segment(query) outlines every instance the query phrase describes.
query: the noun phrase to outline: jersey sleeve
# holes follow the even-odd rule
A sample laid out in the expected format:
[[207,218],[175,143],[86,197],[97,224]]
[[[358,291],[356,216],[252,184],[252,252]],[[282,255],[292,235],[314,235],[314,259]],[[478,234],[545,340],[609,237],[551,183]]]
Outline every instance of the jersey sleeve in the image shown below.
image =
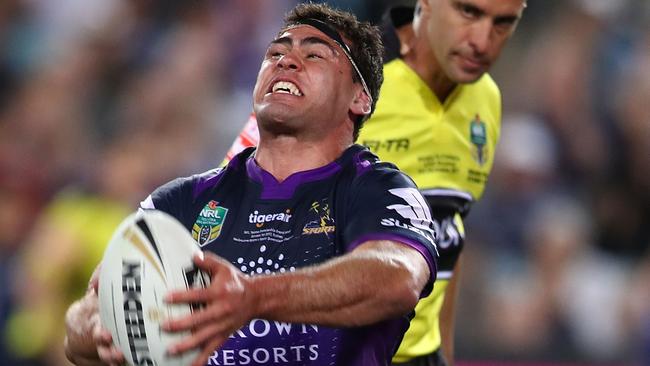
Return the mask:
[[193,188],[191,180],[187,178],[177,178],[155,189],[145,200],[140,203],[139,209],[145,210],[149,210],[153,209],[162,211],[171,215],[180,221],[185,222],[185,217],[188,213],[187,207],[192,201],[192,196]]
[[430,210],[426,201],[410,178],[396,170],[389,170],[385,172],[373,171],[363,174],[351,188],[351,201],[347,207],[346,224],[343,230],[344,241],[346,245],[346,251],[351,251],[362,243],[372,240],[392,240],[411,247],[420,252],[428,263],[431,275],[431,285],[435,279],[437,271],[437,249]]

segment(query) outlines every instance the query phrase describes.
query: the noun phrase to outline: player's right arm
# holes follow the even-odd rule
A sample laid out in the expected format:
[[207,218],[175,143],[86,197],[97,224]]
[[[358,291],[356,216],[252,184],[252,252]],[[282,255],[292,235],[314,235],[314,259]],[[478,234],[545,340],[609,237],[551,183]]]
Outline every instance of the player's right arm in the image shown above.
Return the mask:
[[125,359],[121,351],[113,344],[110,332],[101,326],[99,311],[99,304],[97,292],[98,285],[99,265],[95,270],[90,280],[87,292],[83,297],[72,304],[67,311],[65,320],[66,330],[66,335],[64,343],[66,356],[71,363],[80,366],[111,365],[124,365]]

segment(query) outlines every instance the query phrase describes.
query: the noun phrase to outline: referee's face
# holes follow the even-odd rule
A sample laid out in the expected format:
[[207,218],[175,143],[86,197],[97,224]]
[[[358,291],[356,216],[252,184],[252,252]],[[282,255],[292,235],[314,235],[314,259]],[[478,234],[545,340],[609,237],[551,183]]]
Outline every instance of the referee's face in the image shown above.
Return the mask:
[[426,37],[438,67],[443,74],[451,81],[455,83],[468,83],[476,81],[488,70],[500,54],[506,42],[513,33],[525,7],[525,0],[420,0],[422,7],[421,19]]
[[362,85],[353,82],[351,65],[341,49],[333,40],[317,29],[307,25],[301,25],[289,29],[270,43],[261,66],[254,91],[254,108],[261,130],[285,134],[297,134],[305,131],[315,136],[326,133],[338,123],[347,119],[355,94]]

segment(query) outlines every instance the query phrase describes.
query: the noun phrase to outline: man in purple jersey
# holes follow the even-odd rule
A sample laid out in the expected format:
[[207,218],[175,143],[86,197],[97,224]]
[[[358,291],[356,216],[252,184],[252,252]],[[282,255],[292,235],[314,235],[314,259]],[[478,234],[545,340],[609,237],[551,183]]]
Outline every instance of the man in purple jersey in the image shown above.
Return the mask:
[[[171,332],[191,330],[192,334],[169,348],[171,355],[199,348],[200,354],[191,365],[388,365],[407,327],[418,299],[430,293],[436,274],[436,248],[428,206],[410,178],[388,163],[382,163],[364,147],[353,144],[364,121],[372,113],[382,80],[381,44],[377,29],[349,14],[322,5],[300,4],[287,15],[283,28],[267,49],[252,97],[260,133],[259,147],[247,149],[234,157],[226,167],[174,180],[158,188],[141,205],[141,209],[158,209],[175,216],[192,234],[206,255],[194,258],[196,265],[212,275],[209,288],[171,292],[165,299],[171,303],[206,303],[206,307],[185,317],[166,320],[161,329]],[[86,296],[71,306],[66,317],[67,332],[66,353],[71,361],[80,365],[124,363],[124,357],[99,323],[97,313],[96,276]]]

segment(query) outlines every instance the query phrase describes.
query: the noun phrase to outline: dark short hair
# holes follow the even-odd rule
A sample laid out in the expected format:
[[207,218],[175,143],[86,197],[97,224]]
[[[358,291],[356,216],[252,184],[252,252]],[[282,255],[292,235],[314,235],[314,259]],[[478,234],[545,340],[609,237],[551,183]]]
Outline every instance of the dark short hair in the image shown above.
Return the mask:
[[[360,22],[353,14],[333,8],[325,4],[302,3],[298,5],[285,16],[285,23],[281,33],[288,28],[301,24],[305,19],[315,19],[325,23],[334,29],[351,42],[350,47],[351,55],[368,87],[372,99],[371,112],[367,115],[358,117],[354,124],[353,138],[356,142],[363,123],[368,119],[374,110],[379,96],[379,92],[383,79],[383,47],[379,28],[367,22]],[[352,77],[355,82],[361,82],[353,69]]]

